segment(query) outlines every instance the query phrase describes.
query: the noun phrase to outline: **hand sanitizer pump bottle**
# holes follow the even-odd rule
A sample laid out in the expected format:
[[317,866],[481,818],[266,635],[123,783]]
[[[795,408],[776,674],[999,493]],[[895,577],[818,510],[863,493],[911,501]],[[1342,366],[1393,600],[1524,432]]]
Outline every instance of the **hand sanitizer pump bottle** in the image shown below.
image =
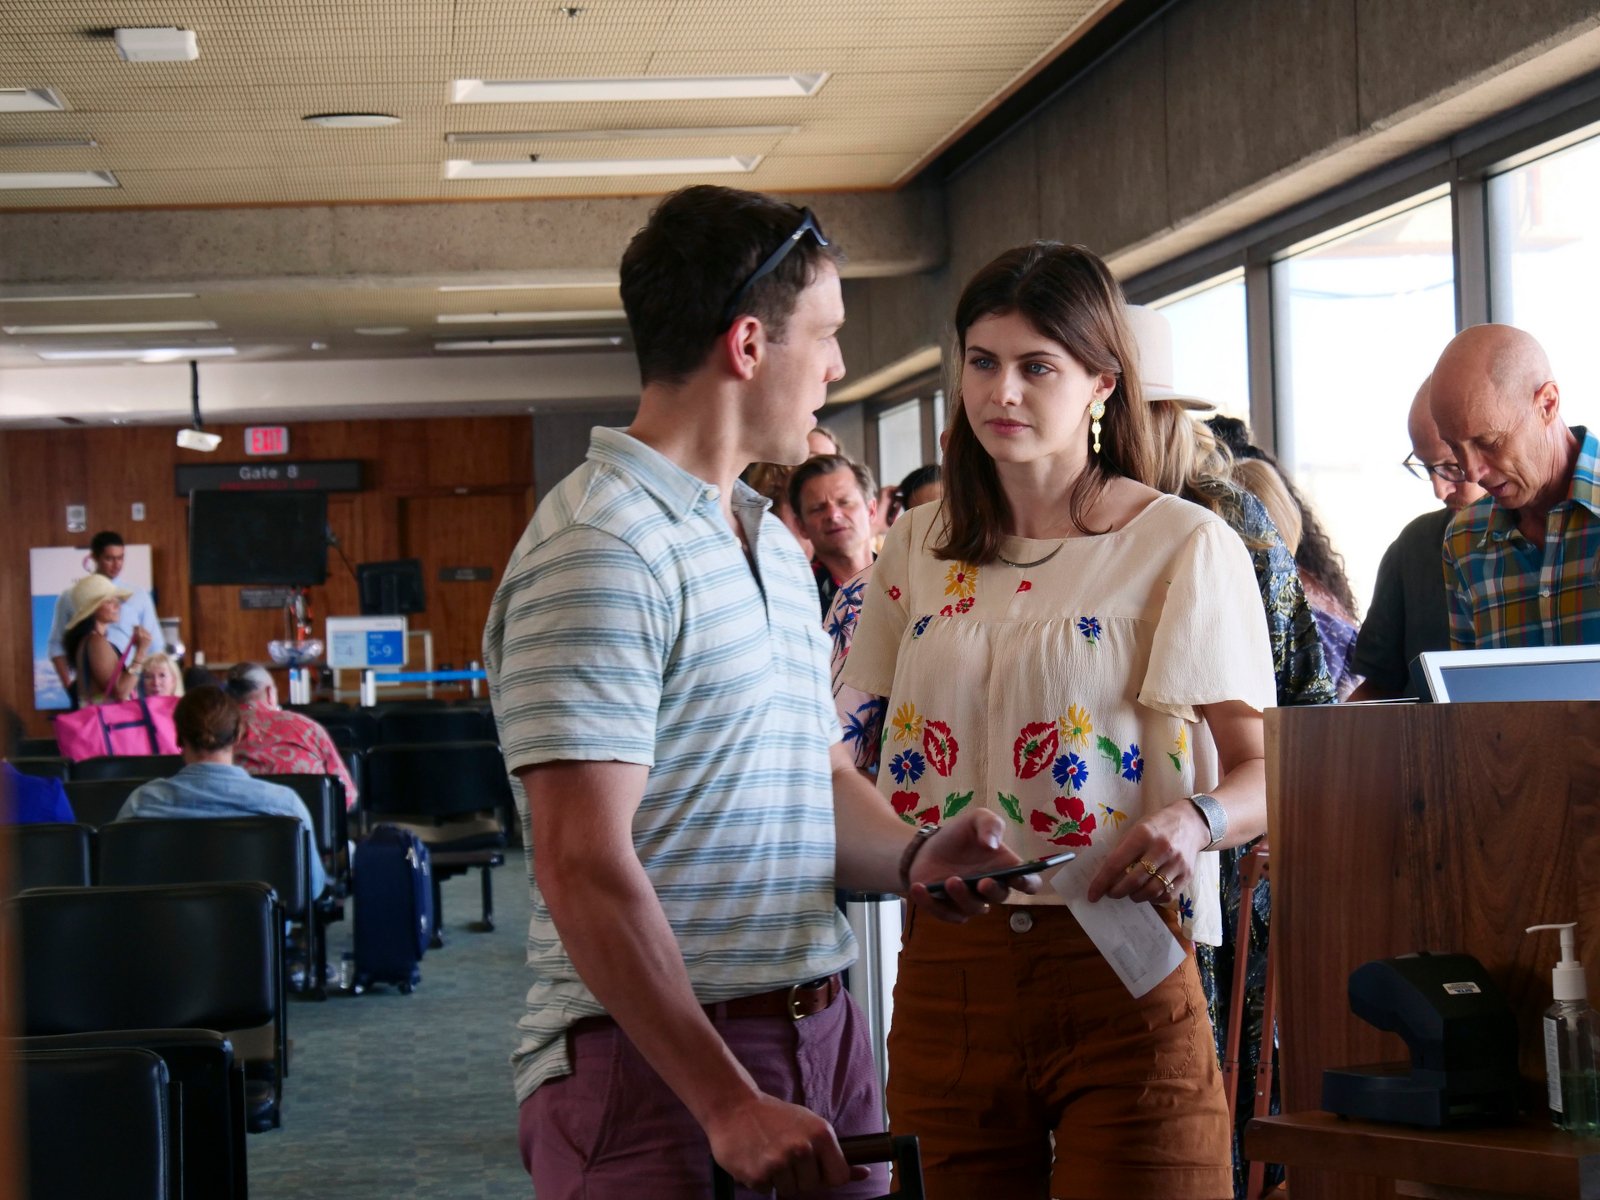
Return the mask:
[[1535,925],[1526,932],[1553,929],[1560,930],[1561,960],[1553,969],[1553,1002],[1542,1018],[1550,1114],[1554,1125],[1561,1129],[1585,1135],[1600,1133],[1600,1072],[1596,1066],[1600,1053],[1600,1016],[1589,1006],[1584,971],[1575,956],[1575,923]]

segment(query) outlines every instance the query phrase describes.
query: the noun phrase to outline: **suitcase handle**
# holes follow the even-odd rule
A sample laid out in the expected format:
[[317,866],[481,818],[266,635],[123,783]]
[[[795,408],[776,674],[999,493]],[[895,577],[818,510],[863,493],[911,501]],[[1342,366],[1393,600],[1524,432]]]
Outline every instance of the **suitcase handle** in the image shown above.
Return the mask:
[[[916,1136],[883,1133],[840,1138],[839,1144],[847,1163],[857,1165],[891,1162],[895,1164],[895,1175],[899,1183],[899,1191],[881,1200],[922,1200],[924,1193],[919,1146]],[[713,1160],[713,1200],[733,1200],[735,1193],[734,1180]]]

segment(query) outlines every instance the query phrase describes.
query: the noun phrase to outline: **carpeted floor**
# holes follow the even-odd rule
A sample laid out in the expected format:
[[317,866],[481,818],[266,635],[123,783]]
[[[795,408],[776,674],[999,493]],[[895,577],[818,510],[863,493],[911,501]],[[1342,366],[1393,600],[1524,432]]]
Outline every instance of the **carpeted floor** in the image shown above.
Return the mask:
[[[514,848],[494,874],[496,931],[471,934],[465,927],[481,911],[478,873],[447,880],[443,886],[445,946],[424,956],[421,985],[408,997],[386,987],[358,997],[334,995],[325,1004],[290,1000],[288,1029],[294,1047],[280,1129],[247,1139],[251,1200],[370,1200],[418,1197],[441,1200],[530,1200],[532,1188],[518,1157],[515,1104],[507,1059],[516,1039],[514,1026],[529,982],[523,960],[529,904],[521,851]],[[350,947],[352,925],[348,918],[330,928],[330,962]]]

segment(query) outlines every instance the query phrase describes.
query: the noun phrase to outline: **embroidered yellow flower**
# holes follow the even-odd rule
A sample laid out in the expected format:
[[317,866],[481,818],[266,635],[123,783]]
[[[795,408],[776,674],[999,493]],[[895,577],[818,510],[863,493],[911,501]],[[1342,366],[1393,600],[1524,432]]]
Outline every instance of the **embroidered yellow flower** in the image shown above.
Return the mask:
[[895,712],[892,724],[895,740],[899,742],[915,742],[920,738],[923,727],[923,718],[909,701],[901,705]]
[[1174,743],[1174,751],[1169,751],[1167,755],[1175,770],[1181,773],[1183,769],[1183,759],[1188,750],[1187,725],[1180,723],[1178,735]]
[[1062,738],[1067,744],[1081,746],[1087,745],[1093,728],[1088,711],[1078,705],[1070,705],[1066,716],[1059,719],[1059,725]]
[[1127,813],[1110,805],[1099,802],[1098,806],[1101,812],[1103,820],[1114,828],[1119,828],[1129,818]]
[[955,562],[948,568],[944,594],[964,599],[973,597],[980,568],[964,562]]

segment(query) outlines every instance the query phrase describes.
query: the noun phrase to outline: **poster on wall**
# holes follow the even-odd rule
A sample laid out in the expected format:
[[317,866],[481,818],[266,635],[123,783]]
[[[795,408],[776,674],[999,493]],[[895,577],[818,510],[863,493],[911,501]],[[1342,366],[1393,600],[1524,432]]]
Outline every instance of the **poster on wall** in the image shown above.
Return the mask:
[[[37,711],[65,710],[70,706],[68,695],[47,653],[47,644],[57,601],[61,594],[95,569],[87,547],[45,547],[30,549],[30,581],[34,704]],[[150,591],[153,580],[151,549],[147,544],[125,546],[125,564],[116,582],[120,587]]]

